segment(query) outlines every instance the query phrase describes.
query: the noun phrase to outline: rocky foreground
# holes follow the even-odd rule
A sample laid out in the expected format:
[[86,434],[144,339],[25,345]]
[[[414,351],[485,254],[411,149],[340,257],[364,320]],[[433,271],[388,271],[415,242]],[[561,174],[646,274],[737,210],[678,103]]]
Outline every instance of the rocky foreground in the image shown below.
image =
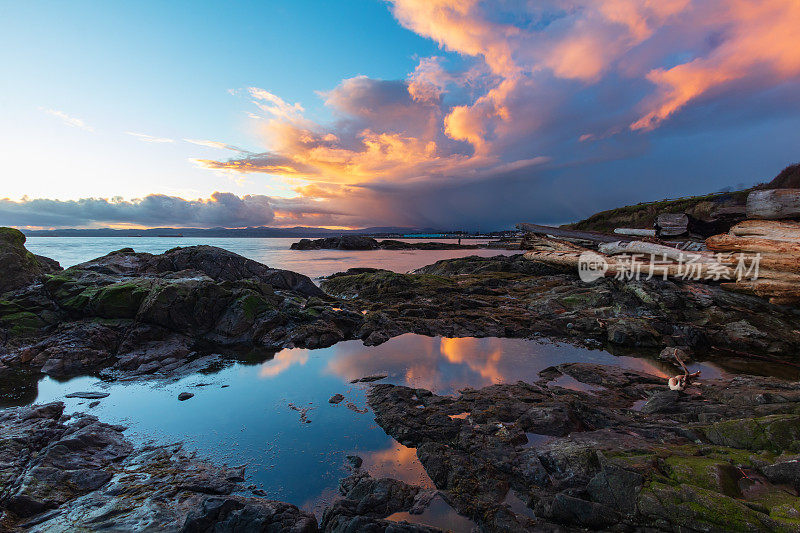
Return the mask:
[[359,469],[360,461],[354,457],[352,474],[340,482],[340,498],[324,511],[321,521],[294,506],[260,497],[264,492],[245,485],[245,469],[216,466],[184,451],[181,445],[134,447],[123,435],[124,428],[106,424],[87,414],[64,415],[61,402],[0,410],[0,530],[67,531],[77,527],[98,531],[164,531],[423,532],[437,529],[387,519],[397,512],[422,513],[437,493],[484,531],[796,531],[800,530],[800,385],[771,378],[742,377],[704,381],[685,392],[666,390],[661,377],[613,367],[576,363],[544,369],[538,382],[495,385],[478,390],[464,389],[458,397],[440,397],[426,390],[390,385],[373,385],[368,398],[379,425],[402,444],[416,448],[418,457],[439,491],[429,491],[391,478],[375,479]]
[[[349,338],[376,345],[404,332],[449,336],[549,337],[619,351],[656,354],[666,346],[676,346],[705,358],[729,353],[794,362],[800,346],[800,316],[793,308],[773,305],[755,297],[727,292],[712,284],[656,280],[580,282],[575,274],[513,256],[442,261],[409,274],[357,268],[325,279],[320,290],[307,276],[268,267],[216,247],[175,248],[158,256],[125,249],[65,270],[26,251],[22,233],[0,228],[0,387],[5,403],[31,403],[41,373],[56,377],[89,374],[118,379],[169,378],[217,365],[242,354],[263,359],[285,346],[324,347]],[[538,383],[515,383],[462,391],[458,398],[439,397],[426,390],[374,384],[368,398],[380,426],[398,441],[413,448],[444,499],[486,531],[533,530],[800,531],[800,385],[771,378],[744,376],[722,380],[704,380],[685,391],[669,391],[663,377],[586,364],[569,364],[544,370]],[[243,486],[244,472],[206,463],[176,447],[134,447],[122,431],[89,415],[64,416],[61,403],[0,410],[0,529],[68,530],[277,531],[431,531],[424,527],[387,520],[394,513],[423,511],[433,494],[395,479],[374,479],[357,468],[341,484],[342,499],[326,509],[321,521],[289,504],[267,500]]]
[[70,416],[63,414],[64,404],[56,403],[6,409],[0,415],[0,531],[87,531],[230,532],[285,531],[295,533],[370,531],[425,532],[429,529],[400,522],[387,522],[379,518],[397,511],[409,511],[419,500],[419,489],[394,480],[374,480],[364,473],[345,481],[347,497],[326,512],[322,529],[314,516],[292,505],[252,495],[259,490],[245,487],[245,469],[216,466],[185,451],[181,445],[134,447],[123,435],[124,428],[99,422],[95,416],[81,414]]
[[[405,445],[413,447],[432,480],[456,509],[490,531],[527,531],[584,529],[622,531],[799,531],[800,523],[800,384],[767,378],[741,377],[725,380],[708,380],[684,392],[665,389],[663,378],[614,367],[576,363],[545,369],[537,383],[500,384],[479,390],[466,389],[456,398],[437,396],[425,390],[389,385],[374,385],[368,397],[381,428]],[[505,504],[510,490],[528,506],[522,513]]]

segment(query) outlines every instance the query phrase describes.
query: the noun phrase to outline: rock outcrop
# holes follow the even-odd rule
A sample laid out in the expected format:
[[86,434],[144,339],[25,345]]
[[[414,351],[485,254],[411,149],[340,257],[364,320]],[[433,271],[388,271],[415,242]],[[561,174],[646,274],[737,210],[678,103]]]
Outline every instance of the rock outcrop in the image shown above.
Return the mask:
[[337,307],[308,277],[288,271],[271,268],[222,249],[206,246],[173,249],[158,256],[124,249],[50,275],[38,271],[34,280],[0,297],[0,376],[15,369],[37,370],[58,377],[86,373],[112,372],[122,377],[157,374],[170,375],[199,369],[223,349],[260,349],[268,353],[286,346],[323,347],[351,337],[363,319],[359,314]]
[[329,249],[352,250],[370,250],[379,248],[378,241],[373,238],[353,235],[337,237],[329,237],[317,239],[302,239],[295,243],[291,244],[290,249],[295,250],[308,250]]
[[0,294],[27,286],[44,274],[61,270],[60,264],[50,259],[34,255],[25,248],[26,237],[18,230],[6,227],[0,227]]
[[602,345],[611,351],[633,348],[657,353],[665,346],[683,346],[713,354],[729,355],[729,352],[714,352],[713,348],[748,352],[786,359],[795,359],[800,349],[800,316],[791,308],[773,305],[757,297],[730,293],[716,284],[655,279],[619,280],[603,278],[592,283],[582,282],[574,272],[523,259],[521,255],[485,258],[473,257],[440,261],[409,274],[360,269],[334,275],[322,281],[322,288],[331,295],[344,299],[349,306],[366,311],[363,324],[356,334],[368,344],[377,344],[399,334],[410,332],[426,335],[490,337],[529,337],[540,335],[594,347]]
[[315,239],[302,239],[289,247],[293,250],[311,250],[328,249],[351,250],[372,250],[376,249],[397,250],[445,250],[468,249],[476,249],[480,247],[474,244],[464,245],[453,242],[407,242],[389,239],[378,241],[374,238],[351,235],[353,236],[330,237]]

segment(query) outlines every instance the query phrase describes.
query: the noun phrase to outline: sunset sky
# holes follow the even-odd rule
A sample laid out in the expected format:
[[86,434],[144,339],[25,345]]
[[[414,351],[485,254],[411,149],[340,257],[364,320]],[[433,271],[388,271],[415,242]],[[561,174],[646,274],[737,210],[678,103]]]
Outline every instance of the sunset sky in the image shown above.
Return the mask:
[[796,0],[542,0],[538,1],[410,0],[163,2],[0,0],[0,141],[0,225],[27,227],[183,226],[188,227],[299,226],[354,227],[397,225],[451,229],[503,229],[521,221],[563,223],[618,205],[707,192],[769,180],[786,165],[800,160],[800,2]]

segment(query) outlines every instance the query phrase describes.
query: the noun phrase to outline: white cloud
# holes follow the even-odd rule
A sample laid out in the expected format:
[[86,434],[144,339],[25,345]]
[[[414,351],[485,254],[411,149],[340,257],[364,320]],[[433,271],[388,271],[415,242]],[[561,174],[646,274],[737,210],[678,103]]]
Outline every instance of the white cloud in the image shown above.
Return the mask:
[[41,111],[61,119],[62,122],[66,124],[86,131],[93,132],[94,128],[88,125],[80,118],[72,116],[62,111],[46,108],[40,108]]
[[153,143],[172,143],[175,141],[169,138],[157,137],[151,135],[127,131],[126,134],[136,137],[140,140],[144,142]]
[[212,148],[234,151],[242,153],[250,153],[250,152],[241,148],[228,144],[217,141],[208,140],[192,139],[182,139],[186,142],[201,146]]

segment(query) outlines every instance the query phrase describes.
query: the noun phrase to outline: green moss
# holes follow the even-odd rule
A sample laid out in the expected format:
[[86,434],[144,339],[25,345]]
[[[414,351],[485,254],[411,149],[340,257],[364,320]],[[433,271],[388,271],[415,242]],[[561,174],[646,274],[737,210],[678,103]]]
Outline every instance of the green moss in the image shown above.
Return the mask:
[[46,324],[37,314],[26,311],[19,311],[14,313],[9,313],[3,314],[0,318],[0,324],[7,328],[12,335],[17,336],[23,336],[35,333]]
[[6,227],[0,227],[0,240],[4,240],[10,243],[15,246],[19,247],[23,247],[26,241],[25,235],[20,231],[14,228]]
[[669,478],[679,484],[689,483],[733,497],[741,496],[737,481],[739,477],[736,468],[730,463],[720,459],[716,454],[709,456],[698,456],[672,455],[663,460],[667,468]]
[[764,450],[779,453],[800,451],[800,415],[780,415],[767,416],[759,418],[723,421],[699,428],[711,443],[730,447],[757,451]]
[[656,305],[657,301],[655,297],[651,294],[647,292],[644,288],[638,285],[634,284],[625,284],[623,290],[633,293],[641,302],[647,305]]
[[132,282],[123,282],[110,285],[100,288],[92,297],[91,306],[96,314],[102,317],[113,318],[134,318],[141,304],[149,293],[154,283],[150,280],[145,279]]
[[707,489],[687,484],[672,486],[658,482],[652,482],[639,494],[638,507],[645,515],[655,519],[664,520],[676,526],[693,530],[745,532],[758,531],[796,531],[794,524],[773,518],[751,508],[744,503],[732,498]]
[[584,293],[571,294],[560,299],[561,304],[566,308],[571,309],[593,307],[601,301],[604,295],[593,291],[582,292]]
[[146,278],[103,285],[91,285],[86,282],[80,282],[73,278],[71,271],[67,270],[57,275],[48,276],[45,283],[49,291],[60,307],[74,314],[85,316],[98,316],[108,318],[133,318],[144,300],[158,281]]
[[252,321],[260,314],[271,308],[271,306],[262,298],[254,294],[249,294],[239,298],[238,303],[242,309],[246,318]]

